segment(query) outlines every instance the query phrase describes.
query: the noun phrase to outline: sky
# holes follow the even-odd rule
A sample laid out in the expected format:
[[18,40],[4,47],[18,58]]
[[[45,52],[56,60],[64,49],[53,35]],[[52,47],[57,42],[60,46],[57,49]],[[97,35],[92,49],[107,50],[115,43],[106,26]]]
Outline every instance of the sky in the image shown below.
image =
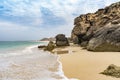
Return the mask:
[[117,2],[120,0],[0,0],[0,41],[4,41],[29,40],[38,40],[45,37],[53,37],[61,33],[65,34],[66,36],[70,36],[71,34],[72,28],[74,27],[73,22],[74,24],[74,18],[80,15],[81,14],[91,13],[96,11],[100,8],[105,8],[103,7],[108,6],[111,4],[115,2]]

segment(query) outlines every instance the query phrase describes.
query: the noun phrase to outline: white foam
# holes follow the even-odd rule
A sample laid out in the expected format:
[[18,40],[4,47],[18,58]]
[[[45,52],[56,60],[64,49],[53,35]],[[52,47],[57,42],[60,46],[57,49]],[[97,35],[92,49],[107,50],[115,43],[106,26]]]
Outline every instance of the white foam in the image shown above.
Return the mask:
[[[7,54],[3,54],[4,57],[1,57],[0,59],[0,76],[0,80],[22,80],[20,79],[25,77],[22,77],[24,76],[13,74],[18,72],[21,71],[22,67],[26,68],[25,69],[25,72],[29,72],[35,74],[30,77],[34,76],[32,77],[34,78],[30,78],[27,80],[59,80],[51,76],[52,74],[57,75],[63,78],[59,79],[60,80],[79,80],[77,79],[69,79],[65,76],[63,71],[62,68],[62,64],[59,60],[60,57],[58,55],[54,55],[48,52],[41,51],[36,48],[38,46],[36,45],[33,46],[30,46],[25,48],[24,50]],[[54,65],[57,61],[59,63],[58,70],[57,72],[53,72],[48,70],[49,67],[53,67],[54,69]],[[17,68],[13,70],[10,66],[12,66],[12,65],[16,67],[17,66],[18,66],[18,70]],[[36,59],[37,60],[38,58],[39,62],[37,63]],[[2,74],[2,78],[1,79],[1,74]],[[1,73],[1,72],[3,72],[5,73]],[[37,77],[34,77],[35,76]]]
[[3,53],[0,53],[0,57],[3,58],[1,57],[6,57],[17,56],[21,55],[30,54],[32,53],[32,49],[37,47],[39,45],[33,45],[35,46],[30,46],[23,49],[24,50],[19,50],[11,51]]
[[39,45],[33,45],[35,46],[30,46],[25,48],[22,52],[25,53],[27,52],[32,53],[32,49],[38,46]]
[[59,61],[60,55],[57,60],[59,62],[58,73],[58,74],[62,76],[64,78],[61,80],[69,80],[64,74],[63,70],[62,69],[62,63]]

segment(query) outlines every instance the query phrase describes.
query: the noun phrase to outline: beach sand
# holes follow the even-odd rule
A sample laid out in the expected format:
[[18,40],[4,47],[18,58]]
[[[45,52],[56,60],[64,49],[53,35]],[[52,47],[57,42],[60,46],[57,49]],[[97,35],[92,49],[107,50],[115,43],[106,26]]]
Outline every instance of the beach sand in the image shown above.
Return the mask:
[[60,54],[60,61],[62,62],[64,74],[69,78],[76,78],[80,80],[120,80],[120,78],[115,78],[110,76],[106,76],[102,74],[99,73],[103,71],[111,64],[114,64],[118,66],[120,66],[120,52],[91,52],[81,48],[82,47],[76,46],[71,46],[67,47],[63,49],[62,48],[57,50],[69,50],[69,54]]

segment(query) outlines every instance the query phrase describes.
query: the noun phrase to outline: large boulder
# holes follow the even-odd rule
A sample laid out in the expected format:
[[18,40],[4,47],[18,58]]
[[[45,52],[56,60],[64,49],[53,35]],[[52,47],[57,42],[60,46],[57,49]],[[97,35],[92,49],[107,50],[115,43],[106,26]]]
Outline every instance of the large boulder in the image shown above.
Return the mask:
[[[96,31],[97,30],[101,28],[102,27],[103,27],[109,23],[116,20],[120,18],[120,2],[118,2],[113,4],[109,6],[108,6],[103,9],[100,9],[94,13],[90,13],[81,15],[79,17],[75,18],[74,23],[75,26],[74,27],[72,31],[72,35],[71,36],[74,42],[74,43],[85,44],[83,43],[85,40],[85,43],[88,43],[89,41],[93,36]],[[116,24],[118,22],[112,22]]]
[[56,37],[56,46],[69,46],[69,42],[67,38],[66,38],[64,34],[58,34]]
[[109,24],[106,26],[101,28],[96,31],[93,37],[89,42],[87,48],[88,50],[97,51],[120,51],[120,24],[118,23],[120,21],[117,21],[117,23],[116,24],[114,20],[114,23]]
[[120,67],[117,66],[113,64],[109,65],[107,69],[100,73],[102,74],[114,77],[120,78]]

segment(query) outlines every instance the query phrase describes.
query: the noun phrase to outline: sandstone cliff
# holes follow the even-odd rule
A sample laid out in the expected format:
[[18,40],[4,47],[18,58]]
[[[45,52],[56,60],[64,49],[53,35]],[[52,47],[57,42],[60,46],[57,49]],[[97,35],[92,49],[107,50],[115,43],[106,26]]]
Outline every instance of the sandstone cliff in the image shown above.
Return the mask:
[[[120,23],[120,2],[118,2],[113,4],[109,6],[108,6],[103,9],[99,9],[98,11],[94,13],[90,13],[82,15],[78,16],[80,17],[75,18],[74,23],[75,26],[74,27],[72,31],[72,35],[71,36],[73,40],[74,43],[78,43],[82,45],[83,46],[88,46],[90,40],[96,35],[94,34],[98,34],[97,31],[98,33],[99,29],[103,28],[104,32],[103,30],[104,33],[105,31],[103,27],[111,27],[119,26],[117,27],[117,30],[120,26],[117,25],[119,25]],[[110,36],[115,36],[111,34],[110,34]],[[98,35],[101,35],[102,33],[102,32],[101,30],[101,34]],[[115,37],[120,37],[120,35],[118,36]],[[116,34],[120,34],[120,33],[116,33]],[[108,29],[110,28],[106,28]],[[115,29],[116,31],[116,28]],[[90,47],[89,48],[90,50]]]
[[75,26],[74,27],[72,31],[72,38],[75,43],[81,43],[86,40],[87,41],[91,40],[90,39],[93,35],[95,31],[101,27],[103,27],[107,24],[111,22],[120,18],[120,2],[116,2],[118,3],[115,3],[109,6],[104,8],[105,9],[100,9],[96,12],[94,13],[90,13],[82,15],[78,16],[80,17],[75,18],[74,23]]

